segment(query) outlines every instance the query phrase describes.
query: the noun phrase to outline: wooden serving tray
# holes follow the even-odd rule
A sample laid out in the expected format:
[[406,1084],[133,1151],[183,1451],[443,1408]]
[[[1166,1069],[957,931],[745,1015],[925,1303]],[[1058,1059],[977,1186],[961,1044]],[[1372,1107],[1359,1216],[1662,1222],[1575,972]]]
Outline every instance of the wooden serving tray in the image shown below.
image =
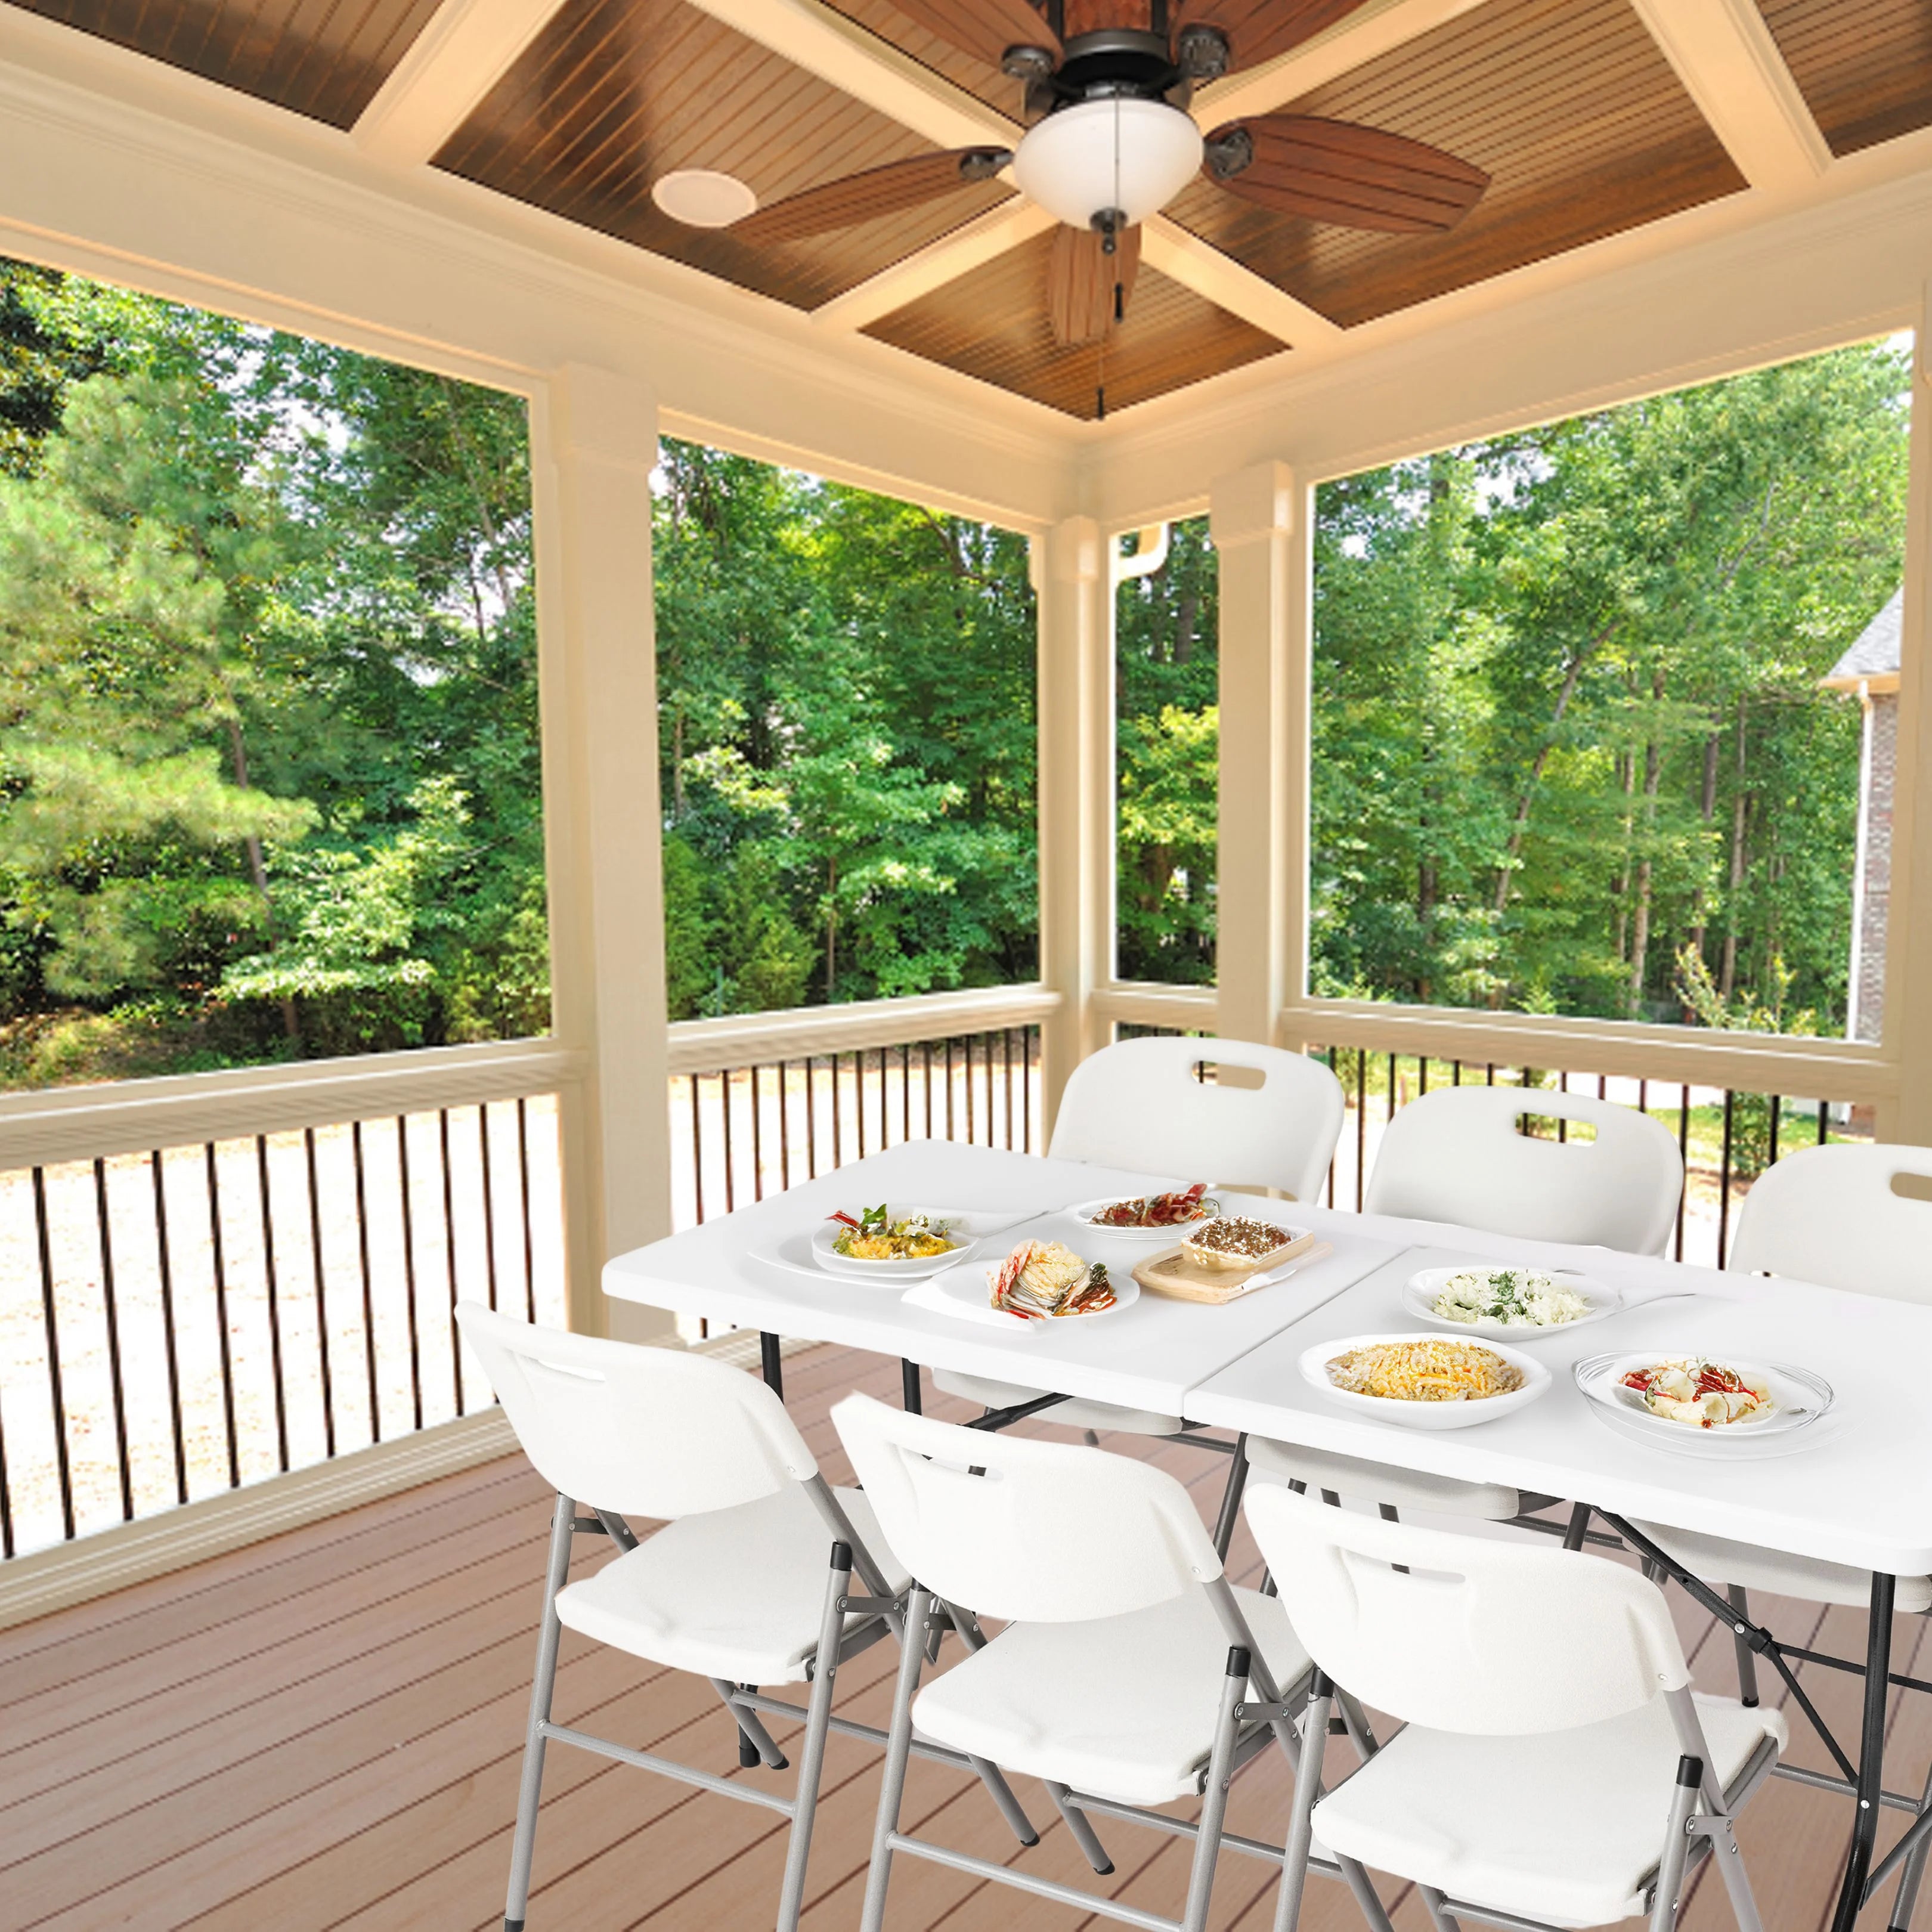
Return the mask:
[[1304,1266],[1332,1252],[1332,1244],[1318,1241],[1312,1233],[1269,1262],[1265,1270],[1258,1264],[1239,1269],[1213,1268],[1191,1261],[1180,1246],[1162,1252],[1134,1267],[1132,1276],[1144,1290],[1152,1294],[1208,1305],[1222,1305],[1238,1300],[1247,1292],[1247,1283],[1255,1275],[1287,1265]]

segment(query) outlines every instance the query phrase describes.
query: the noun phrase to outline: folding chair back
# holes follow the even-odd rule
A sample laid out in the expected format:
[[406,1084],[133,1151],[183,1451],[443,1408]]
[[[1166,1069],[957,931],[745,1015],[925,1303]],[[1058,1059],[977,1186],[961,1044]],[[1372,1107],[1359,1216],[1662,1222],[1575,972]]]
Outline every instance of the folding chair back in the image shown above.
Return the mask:
[[1754,1184],[1741,1209],[1729,1264],[1733,1270],[1768,1272],[1823,1286],[1918,1303],[1932,1303],[1932,1185],[1916,1198],[1894,1192],[1894,1178],[1903,1174],[1932,1184],[1932,1148],[1894,1144],[1811,1147],[1786,1155]]
[[751,1375],[718,1362],[672,1350],[606,1340],[538,1327],[466,1301],[458,1307],[458,1322],[486,1372],[530,1460],[553,1489],[590,1507],[667,1520],[757,1500],[814,1476],[817,1463],[776,1394]]
[[[1273,1187],[1304,1202],[1316,1199],[1325,1178],[1344,1118],[1342,1090],[1325,1064],[1304,1055],[1238,1040],[1144,1038],[1110,1045],[1077,1066],[1064,1090],[1049,1151],[1053,1157],[1226,1185]],[[1202,1063],[1260,1074],[1258,1086],[1202,1081],[1196,1070]]]
[[1366,1704],[1429,1730],[1471,1735],[1526,1736],[1576,1728],[1624,1714],[1690,1681],[1663,1593],[1638,1573],[1604,1560],[1557,1550],[1533,1549],[1362,1516],[1270,1484],[1250,1490],[1245,1504],[1250,1524],[1298,1634],[1320,1668]]
[[979,1432],[906,1412],[855,1394],[835,1406],[831,1415],[886,1540],[920,1582],[944,1599],[1000,1618],[1030,1622],[1066,1622],[1111,1616],[1167,1601],[1220,1576],[1222,1566],[1185,1490],[1172,1477],[1144,1463],[1094,1449]]
[[[1684,1180],[1682,1160],[1670,1131],[1644,1113],[1591,1096],[1511,1088],[1465,1087],[1429,1093],[1400,1109],[1385,1130],[1364,1198],[1366,1212],[1466,1225],[1521,1238],[1597,1244],[1634,1253],[1661,1253],[1672,1228]],[[1592,1124],[1594,1141],[1544,1139],[1518,1132],[1517,1118],[1526,1114]]]

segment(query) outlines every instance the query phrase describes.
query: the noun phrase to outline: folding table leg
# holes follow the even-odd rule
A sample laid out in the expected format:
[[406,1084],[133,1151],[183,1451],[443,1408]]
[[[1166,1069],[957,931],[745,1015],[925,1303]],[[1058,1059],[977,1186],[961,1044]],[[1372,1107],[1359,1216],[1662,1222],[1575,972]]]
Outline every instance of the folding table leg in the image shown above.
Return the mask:
[[561,1628],[555,1610],[556,1598],[567,1580],[574,1533],[574,1506],[572,1499],[560,1493],[556,1498],[524,1759],[505,1916],[505,1932],[521,1932],[525,1923],[545,1748],[542,1726],[550,1717]]
[[[1760,1702],[1754,1653],[1743,1632],[1734,1630],[1733,1639],[1740,1700],[1747,1707],[1755,1708]],[[1744,1586],[1733,1584],[1726,1587],[1726,1597],[1738,1614],[1738,1622],[1747,1624],[1750,1622],[1748,1592]]]
[[779,1336],[768,1331],[761,1331],[760,1338],[761,1369],[764,1381],[783,1400],[784,1393]]
[[922,1394],[920,1365],[908,1359],[902,1358],[902,1406],[908,1413],[922,1414]]
[[1216,1552],[1225,1562],[1233,1538],[1250,1466],[1246,1454],[1246,1436],[1244,1432],[1238,1436],[1214,1536]]
[[1832,1924],[1832,1932],[1852,1932],[1864,1898],[1879,1820],[1896,1579],[1876,1573],[1872,1576],[1860,1755],[1855,1787],[1857,1801],[1852,1842]]

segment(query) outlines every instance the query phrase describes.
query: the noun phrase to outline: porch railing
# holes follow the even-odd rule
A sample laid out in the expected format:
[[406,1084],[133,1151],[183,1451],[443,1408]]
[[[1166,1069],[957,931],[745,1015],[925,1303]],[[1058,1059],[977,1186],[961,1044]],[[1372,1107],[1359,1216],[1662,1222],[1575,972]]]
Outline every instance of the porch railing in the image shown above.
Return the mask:
[[[166,1082],[127,1105],[88,1103],[88,1090],[14,1099],[0,1118],[0,1550],[10,1558],[466,1414],[494,1400],[458,1347],[454,1310],[467,1298],[559,1322],[565,1305],[556,1077],[564,1057],[538,1049],[346,1075],[314,1067],[302,1078]],[[396,1102],[393,1113],[343,1112],[358,1078]],[[198,1112],[206,1137],[162,1139],[155,1126],[189,1125]],[[83,1138],[99,1150],[66,1159]]]

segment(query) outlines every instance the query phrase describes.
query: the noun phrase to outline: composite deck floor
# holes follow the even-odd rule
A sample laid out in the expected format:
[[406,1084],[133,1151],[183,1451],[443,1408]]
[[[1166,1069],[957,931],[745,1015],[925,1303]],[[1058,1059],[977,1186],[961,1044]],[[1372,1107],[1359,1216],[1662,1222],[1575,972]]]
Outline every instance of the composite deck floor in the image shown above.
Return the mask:
[[[500,1924],[549,1500],[521,1457],[508,1458],[0,1635],[0,1927],[278,1932],[482,1931]],[[670,1932],[733,1932],[770,1924],[784,1850],[782,1820],[560,1746],[550,1753],[530,1922],[533,1932],[604,1932],[646,1924]],[[556,1706],[560,1719],[737,1776],[733,1734],[709,1687],[566,1635]],[[1850,1812],[1846,1798],[1774,1781],[1739,1830],[1768,1928],[1808,1932],[1828,1923]],[[806,1924],[814,1932],[856,1928],[877,1784],[876,1752],[834,1739],[813,1850]],[[1073,1881],[1088,1876],[1037,1786],[1020,1786],[1044,1838],[1021,1855],[976,1786],[939,1766],[914,1764],[906,1815],[920,1833]],[[888,1926],[959,1932],[1063,1932],[1108,1922],[925,1863],[896,1864]],[[830,1474],[847,1475],[826,1412],[850,1388],[896,1399],[897,1364],[825,1347],[787,1363],[788,1397]],[[1147,1910],[1178,1910],[1186,1861],[1180,1840],[1100,1820],[1118,1870],[1104,1885]],[[1268,1867],[1224,1854],[1214,1923],[1266,1932],[1275,1890]],[[1280,1840],[1288,1781],[1278,1760],[1264,1756],[1237,1784],[1231,1828]],[[1888,1782],[1916,1792],[1932,1754],[1932,1698],[1898,1696]],[[1784,1633],[1849,1654],[1862,1648],[1862,1615],[1778,1603],[1762,1606]],[[1181,1478],[1210,1515],[1226,1464],[1210,1452],[1114,1436],[1110,1447],[1153,1458]],[[892,1647],[879,1646],[841,1673],[840,1708],[880,1723]],[[1857,1680],[1807,1666],[1806,1686],[1846,1738],[1856,1738]],[[1702,1682],[1730,1688],[1730,1644],[1678,1599]],[[1303,1924],[1318,1932],[1362,1924],[1346,1893],[1315,1880]],[[1685,1922],[1701,1931],[1732,1923],[1717,1882],[1700,1885]],[[1924,1618],[1902,1619],[1894,1667],[1924,1675]],[[1401,1932],[1424,1932],[1420,1902],[1384,1882]],[[1822,1747],[1800,1726],[1791,1760],[1826,1768]],[[1258,1565],[1244,1539],[1231,1567],[1252,1582]],[[583,1565],[603,1560],[602,1540],[580,1539]],[[1887,1922],[1882,1900],[1861,1922]]]

